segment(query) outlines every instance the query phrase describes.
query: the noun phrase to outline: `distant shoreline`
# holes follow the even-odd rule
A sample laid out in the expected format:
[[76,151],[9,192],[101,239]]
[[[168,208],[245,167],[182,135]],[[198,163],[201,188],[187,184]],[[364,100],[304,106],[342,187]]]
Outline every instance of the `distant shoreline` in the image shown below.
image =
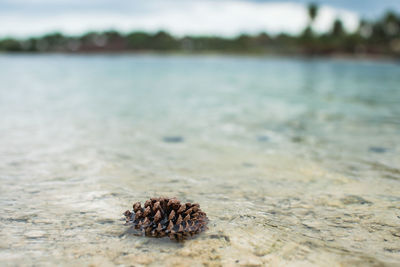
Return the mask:
[[30,55],[34,56],[45,55],[57,55],[80,56],[102,56],[100,55],[109,56],[132,55],[145,56],[145,55],[168,56],[187,56],[191,57],[202,56],[240,57],[259,58],[287,58],[296,59],[315,60],[322,59],[341,60],[364,61],[400,62],[400,57],[396,57],[378,54],[346,54],[342,53],[326,54],[317,54],[311,55],[295,53],[292,54],[288,53],[268,53],[246,52],[230,52],[212,51],[192,52],[170,51],[100,51],[78,52],[55,51],[53,52],[28,52],[22,51],[10,52],[0,51],[0,55]]
[[54,53],[77,54],[150,54],[214,55],[257,56],[270,56],[312,58],[343,58],[377,60],[391,60],[398,61],[400,57],[400,15],[393,11],[388,11],[380,17],[372,21],[361,21],[356,31],[352,32],[347,32],[340,18],[336,19],[329,31],[322,33],[314,31],[312,25],[318,10],[318,6],[310,4],[309,9],[309,22],[306,28],[297,35],[293,35],[285,33],[275,34],[270,34],[266,32],[252,33],[243,33],[237,36],[228,37],[224,36],[193,35],[175,36],[165,31],[151,32],[136,31],[126,32],[120,32],[113,30],[98,32],[91,31],[77,36],[69,36],[57,31],[40,36],[28,37],[22,39],[10,37],[0,38],[0,52],[21,53]]

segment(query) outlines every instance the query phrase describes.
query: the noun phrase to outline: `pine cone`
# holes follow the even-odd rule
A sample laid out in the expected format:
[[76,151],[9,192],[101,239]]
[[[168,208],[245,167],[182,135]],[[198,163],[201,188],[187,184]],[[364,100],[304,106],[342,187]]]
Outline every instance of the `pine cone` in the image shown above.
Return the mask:
[[185,203],[181,204],[179,200],[175,198],[152,198],[146,201],[142,209],[140,202],[134,203],[132,212],[128,210],[124,213],[126,220],[126,225],[130,225],[147,236],[158,237],[163,237],[168,236],[171,240],[182,241],[207,229],[208,218],[205,213],[201,211],[199,204]]

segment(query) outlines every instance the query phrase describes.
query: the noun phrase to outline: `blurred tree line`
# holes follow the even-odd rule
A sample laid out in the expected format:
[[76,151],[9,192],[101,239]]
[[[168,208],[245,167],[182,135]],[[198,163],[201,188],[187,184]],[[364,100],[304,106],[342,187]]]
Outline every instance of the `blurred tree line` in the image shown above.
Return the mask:
[[7,38],[0,40],[0,51],[13,52],[124,52],[132,51],[137,52],[155,51],[166,52],[215,52],[238,53],[263,53],[317,55],[348,54],[355,55],[377,55],[400,56],[400,15],[390,11],[375,21],[362,20],[357,30],[350,33],[346,31],[341,20],[337,18],[329,32],[321,34],[316,33],[313,29],[313,25],[318,15],[318,6],[314,4],[308,5],[309,21],[308,25],[300,35],[295,36],[282,33],[273,37],[265,32],[257,35],[251,35],[243,34],[234,38],[227,38],[212,36],[186,36],[177,38],[164,31],[160,31],[156,33],[136,32],[124,34],[115,31],[95,32],[90,32],[78,37],[65,36],[60,33],[53,33],[41,37],[22,40]]

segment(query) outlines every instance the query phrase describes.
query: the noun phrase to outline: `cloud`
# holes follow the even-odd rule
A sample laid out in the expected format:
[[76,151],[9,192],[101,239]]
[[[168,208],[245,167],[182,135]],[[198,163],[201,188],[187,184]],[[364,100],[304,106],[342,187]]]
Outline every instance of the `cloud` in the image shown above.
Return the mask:
[[[110,1],[102,0],[98,2],[89,1],[83,1],[81,5],[75,0],[68,2],[58,2],[58,5],[53,5],[47,0],[31,0],[25,4],[33,4],[36,8],[13,9],[0,15],[0,35],[23,36],[37,35],[57,31],[72,35],[79,34],[92,30],[103,30],[114,29],[127,32],[134,30],[156,31],[162,29],[181,36],[186,34],[199,35],[213,35],[232,36],[244,33],[253,33],[266,32],[274,34],[282,32],[296,34],[302,31],[308,22],[308,14],[304,5],[292,2],[253,2],[233,0],[221,1],[204,0],[200,1],[187,1],[156,0],[142,1],[136,0],[126,1],[116,4]],[[329,30],[335,18],[339,17],[343,20],[345,27],[349,30],[355,30],[358,24],[359,19],[356,13],[338,9],[327,6],[322,6],[318,17],[315,22],[314,28],[318,31],[325,31]],[[65,8],[72,5],[76,8]]]

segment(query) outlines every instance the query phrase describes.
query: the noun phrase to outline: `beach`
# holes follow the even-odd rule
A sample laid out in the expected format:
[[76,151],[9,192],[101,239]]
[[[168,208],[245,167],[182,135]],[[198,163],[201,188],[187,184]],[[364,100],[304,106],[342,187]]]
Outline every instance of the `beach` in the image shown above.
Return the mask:
[[[205,55],[201,57],[178,55],[43,55],[0,55],[0,221],[0,261],[2,266],[58,265],[191,266],[203,265],[214,266],[395,266],[400,264],[400,69],[395,62],[342,59],[315,59]],[[122,214],[135,203],[156,196],[177,197],[183,201],[198,202],[209,218],[208,230],[183,243],[128,234]]]

